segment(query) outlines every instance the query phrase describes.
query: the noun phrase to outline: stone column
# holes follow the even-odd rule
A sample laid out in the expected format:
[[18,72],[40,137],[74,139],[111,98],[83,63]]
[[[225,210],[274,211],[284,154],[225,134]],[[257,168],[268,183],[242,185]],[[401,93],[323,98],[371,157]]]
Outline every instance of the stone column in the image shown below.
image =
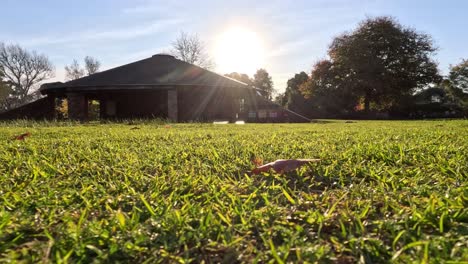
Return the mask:
[[235,96],[231,95],[229,98],[230,102],[230,122],[235,123],[239,117],[238,115],[239,113],[240,99]]
[[88,109],[87,100],[85,96],[85,95],[77,93],[69,93],[67,94],[68,106],[68,115],[69,119],[75,120],[79,120],[83,121],[87,119],[88,115]]
[[48,107],[46,115],[46,119],[55,119],[56,117],[56,101],[55,103],[56,97],[53,95],[48,94],[47,97]]
[[99,101],[99,107],[100,105],[99,114],[99,118],[101,119],[105,119],[107,118],[106,113],[106,100],[102,98]]
[[174,122],[177,122],[178,120],[178,105],[177,90],[175,89],[173,90],[168,90],[167,97],[168,114],[168,118]]

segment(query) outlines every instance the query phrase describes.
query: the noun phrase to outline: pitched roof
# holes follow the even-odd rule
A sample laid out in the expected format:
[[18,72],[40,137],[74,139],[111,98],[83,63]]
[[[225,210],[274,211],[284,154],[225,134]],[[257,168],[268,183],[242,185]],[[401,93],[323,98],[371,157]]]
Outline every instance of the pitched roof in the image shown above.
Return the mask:
[[114,89],[134,89],[144,87],[156,88],[166,86],[201,86],[224,87],[237,87],[248,88],[247,84],[238,81],[215,73],[186,62],[177,59],[170,55],[158,54],[149,58],[138,61],[84,77],[64,83],[59,82],[55,83],[44,84],[40,89],[43,94],[51,90],[69,88],[66,90],[80,90],[113,88]]

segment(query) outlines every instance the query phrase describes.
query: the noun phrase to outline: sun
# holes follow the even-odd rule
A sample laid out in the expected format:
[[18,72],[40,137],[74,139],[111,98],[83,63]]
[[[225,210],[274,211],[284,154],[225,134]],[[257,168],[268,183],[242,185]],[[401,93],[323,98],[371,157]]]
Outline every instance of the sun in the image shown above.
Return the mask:
[[239,28],[232,28],[217,36],[215,50],[215,60],[218,71],[222,73],[229,73],[234,72],[243,73],[251,75],[255,73],[255,71],[263,66],[264,62],[264,49],[260,38],[256,33],[247,29]]

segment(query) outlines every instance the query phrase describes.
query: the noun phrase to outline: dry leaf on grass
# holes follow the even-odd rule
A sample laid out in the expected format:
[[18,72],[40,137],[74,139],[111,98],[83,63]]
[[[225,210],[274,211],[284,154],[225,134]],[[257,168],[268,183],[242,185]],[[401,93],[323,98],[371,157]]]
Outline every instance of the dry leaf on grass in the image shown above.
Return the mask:
[[31,136],[31,133],[29,132],[28,132],[21,134],[13,137],[12,139],[15,140],[25,140],[25,138]]
[[263,172],[267,172],[271,169],[278,173],[283,173],[293,171],[299,168],[304,165],[313,162],[317,162],[321,160],[319,159],[290,159],[286,160],[284,159],[280,159],[275,161],[274,161],[258,167],[252,170],[253,175],[254,174],[259,174]]

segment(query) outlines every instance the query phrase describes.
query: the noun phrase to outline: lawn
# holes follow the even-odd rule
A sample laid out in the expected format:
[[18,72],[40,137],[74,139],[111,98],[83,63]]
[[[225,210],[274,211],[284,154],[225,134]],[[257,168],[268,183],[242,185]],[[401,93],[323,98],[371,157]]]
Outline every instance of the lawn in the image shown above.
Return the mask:
[[[0,262],[149,262],[225,262],[308,262],[369,263],[402,262],[454,263],[468,260],[468,120],[451,120],[447,121],[357,121],[353,123],[338,121],[307,124],[257,124],[235,125],[189,124],[165,124],[154,122],[140,122],[113,124],[90,124],[17,122],[0,124]],[[320,158],[321,161],[282,175],[273,172],[250,176],[254,158],[267,162],[291,158]],[[32,134],[24,140],[12,140],[13,136],[28,132]]]

